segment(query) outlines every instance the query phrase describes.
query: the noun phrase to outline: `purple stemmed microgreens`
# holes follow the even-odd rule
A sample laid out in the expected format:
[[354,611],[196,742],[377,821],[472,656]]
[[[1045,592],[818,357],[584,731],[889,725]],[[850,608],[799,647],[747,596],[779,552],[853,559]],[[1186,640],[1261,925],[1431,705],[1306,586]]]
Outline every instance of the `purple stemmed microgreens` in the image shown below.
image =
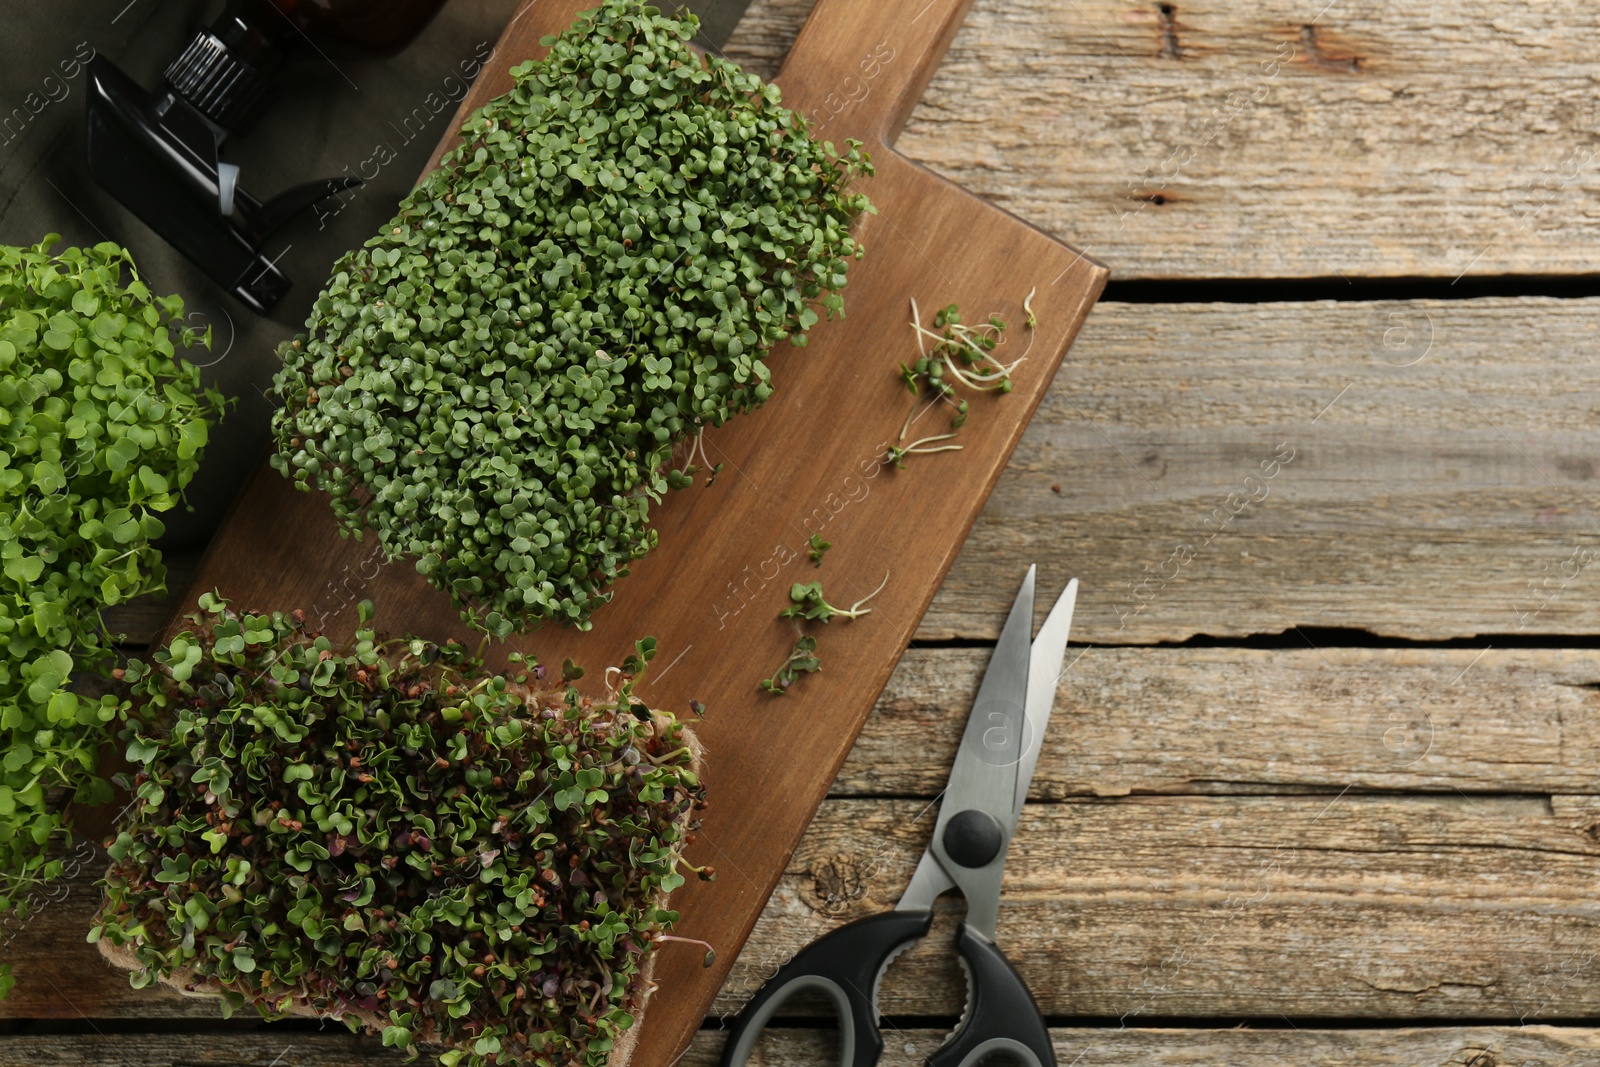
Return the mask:
[[[653,639],[639,640],[604,699],[588,700],[572,686],[530,687],[531,657],[510,656],[523,670],[513,678],[492,674],[460,644],[380,638],[364,601],[356,638],[342,646],[308,629],[303,615],[241,613],[207,593],[193,627],[156,652],[151,667],[134,660],[123,673],[142,709],[124,731],[135,801],[108,850],[113,865],[92,939],[104,939],[137,959],[136,985],[185,973],[187,982],[222,995],[226,1012],[251,1004],[271,1016],[291,1003],[381,1029],[385,1046],[446,1045],[441,1064],[480,1067],[553,1056],[555,1062],[578,1061],[584,1048],[617,1040],[633,1008],[646,953],[676,919],[663,898],[688,875],[715,876],[682,858],[704,800],[691,747],[677,722],[638,703],[632,693],[656,651]],[[561,679],[570,684],[584,673],[568,660]]]

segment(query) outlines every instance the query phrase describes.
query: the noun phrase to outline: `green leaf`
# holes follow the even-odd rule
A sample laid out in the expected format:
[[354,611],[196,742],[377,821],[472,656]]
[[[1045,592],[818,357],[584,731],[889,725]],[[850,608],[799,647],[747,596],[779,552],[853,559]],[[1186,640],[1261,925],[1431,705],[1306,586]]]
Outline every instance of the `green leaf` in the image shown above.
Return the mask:
[[190,857],[186,854],[181,854],[176,857],[168,856],[162,858],[160,869],[152,875],[155,881],[167,884],[181,883],[189,880],[191,869]]
[[192,676],[194,668],[200,661],[202,654],[201,649],[195,645],[185,645],[182,655],[178,656],[174,642],[174,658],[170,665],[171,674],[174,680],[180,682],[188,681]]
[[183,423],[179,428],[179,437],[176,454],[179,459],[186,460],[197,456],[208,442],[208,427],[204,421],[196,419]]
[[79,721],[83,706],[77,694],[65,690],[54,693],[50,698],[46,713],[48,718],[52,723],[73,724]]
[[155,742],[148,742],[135,736],[128,744],[126,750],[126,758],[131,763],[148,765],[161,753],[161,746]]
[[146,489],[153,494],[162,494],[168,492],[168,483],[166,479],[146,465],[142,465],[138,470],[139,479]]
[[7,560],[4,566],[4,572],[7,577],[22,584],[30,584],[37,581],[43,572],[44,567],[43,562],[40,558],[33,556],[20,556],[15,558]]
[[106,450],[106,462],[109,469],[114,473],[119,473],[126,469],[139,455],[139,446],[130,436],[123,436],[112,442]]

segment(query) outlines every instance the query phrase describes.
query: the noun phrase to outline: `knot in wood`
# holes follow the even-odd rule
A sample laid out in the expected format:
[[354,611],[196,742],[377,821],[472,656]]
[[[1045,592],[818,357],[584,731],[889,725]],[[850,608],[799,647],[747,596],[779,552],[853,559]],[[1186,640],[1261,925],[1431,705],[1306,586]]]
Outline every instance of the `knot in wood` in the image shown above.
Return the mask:
[[817,860],[811,867],[812,882],[809,888],[807,904],[828,915],[838,915],[848,910],[867,895],[869,880],[867,871],[852,857],[836,855]]

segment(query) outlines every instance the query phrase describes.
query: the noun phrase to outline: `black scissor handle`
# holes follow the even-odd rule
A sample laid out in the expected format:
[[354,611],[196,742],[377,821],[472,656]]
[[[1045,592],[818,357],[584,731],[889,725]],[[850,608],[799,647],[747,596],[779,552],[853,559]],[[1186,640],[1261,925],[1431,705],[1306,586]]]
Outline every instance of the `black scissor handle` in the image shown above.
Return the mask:
[[828,997],[838,1014],[840,1029],[840,1067],[875,1067],[883,1050],[873,993],[882,969],[899,948],[928,934],[932,921],[932,911],[894,911],[870,916],[838,928],[814,942],[788,961],[747,1004],[735,1021],[720,1059],[720,1067],[745,1067],[767,1022],[792,995],[802,991],[819,991]]
[[963,1022],[950,1039],[927,1058],[927,1067],[972,1067],[985,1057],[1000,1052],[1011,1053],[1029,1067],[1057,1067],[1053,1049],[1043,1017],[1029,989],[997,947],[962,923],[955,944],[969,974],[969,1003]]

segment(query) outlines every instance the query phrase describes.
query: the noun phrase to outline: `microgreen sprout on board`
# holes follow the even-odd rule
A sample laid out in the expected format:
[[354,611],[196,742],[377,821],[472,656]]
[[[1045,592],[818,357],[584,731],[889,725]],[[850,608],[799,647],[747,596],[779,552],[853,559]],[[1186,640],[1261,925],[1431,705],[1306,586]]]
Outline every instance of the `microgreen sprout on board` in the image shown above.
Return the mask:
[[954,432],[945,434],[933,435],[918,440],[906,445],[891,446],[886,453],[886,460],[898,469],[904,469],[904,460],[911,455],[925,455],[948,451],[962,450],[963,446],[952,444],[937,444],[954,439],[958,435]]
[[788,656],[775,674],[759,683],[759,688],[772,695],[781,696],[804,674],[821,670],[820,658],[816,654],[817,646],[815,636],[805,635],[798,639]]
[[808,540],[809,549],[807,554],[814,566],[820,568],[825,554],[832,546],[831,542],[823,540],[820,534],[813,533]]
[[344,532],[375,534],[389,558],[410,557],[431,583],[447,592],[470,625],[500,638],[552,618],[581,628],[612,595],[612,583],[657,543],[649,508],[693,476],[673,461],[673,444],[763,403],[773,392],[766,357],[782,340],[800,346],[821,316],[841,315],[848,264],[864,251],[849,231],[854,217],[874,209],[850,184],[874,171],[859,142],[817,144],[801,116],[781,106],[779,90],[716,55],[702,58],[689,47],[698,23],[628,0],[608,0],[554,40],[547,58],[513,68],[514,88],[465,121],[462,142],[414,191],[378,235],[339,261],[301,336],[280,348],[273,465],[303,488],[327,491]]
[[[835,617],[851,621],[870,613],[872,609],[864,606],[880,593],[888,582],[887,573],[879,586],[845,610],[829,604],[820,581],[793,584],[790,591],[791,604],[780,612],[780,617],[800,620],[799,625],[807,621],[818,621],[825,624]],[[822,669],[816,639],[813,635],[802,635],[773,676],[761,680],[758,686],[762,691],[778,696],[784,695],[801,676]]]
[[780,612],[780,618],[798,618],[826,623],[836,617],[851,621],[870,613],[872,609],[863,606],[871,600],[884,588],[888,579],[887,573],[879,586],[846,609],[836,607],[828,603],[820,581],[793,584],[790,593],[791,604]]
[[[911,325],[916,334],[919,354],[915,362],[899,364],[899,376],[914,398],[895,445],[889,449],[885,458],[898,469],[904,469],[907,457],[963,450],[961,445],[950,443],[967,420],[971,402],[957,396],[958,387],[976,391],[1011,392],[1013,373],[1026,359],[1026,354],[1006,364],[995,357],[993,352],[1003,341],[1007,323],[998,315],[992,315],[983,326],[971,327],[962,322],[958,305],[952,303],[935,314],[933,329],[923,326],[916,299],[911,298]],[[936,403],[948,403],[953,409],[949,433],[928,435],[904,444],[914,422]],[[1036,290],[1031,290],[1022,303],[1029,330],[1037,327],[1037,319],[1030,305]]]

